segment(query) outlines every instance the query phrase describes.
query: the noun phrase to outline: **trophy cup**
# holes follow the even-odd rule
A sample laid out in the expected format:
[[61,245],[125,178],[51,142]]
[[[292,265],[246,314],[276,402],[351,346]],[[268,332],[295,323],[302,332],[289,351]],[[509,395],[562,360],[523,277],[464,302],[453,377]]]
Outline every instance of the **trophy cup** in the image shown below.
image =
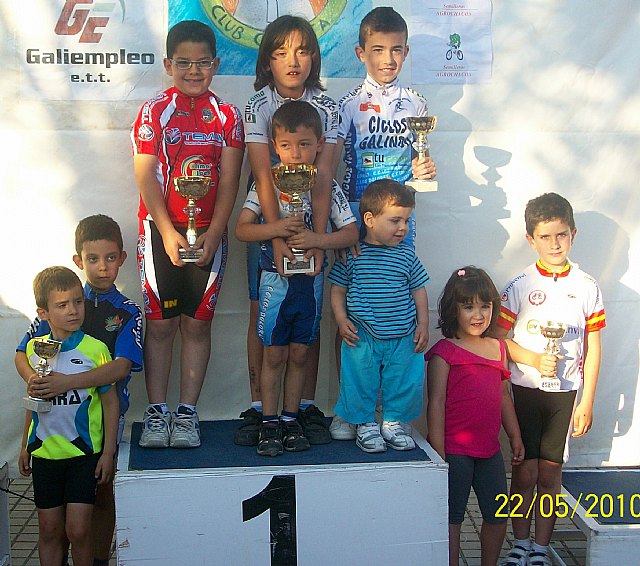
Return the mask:
[[[549,340],[545,348],[545,353],[557,356],[560,352],[560,349],[557,343],[565,336],[567,326],[564,323],[548,321],[546,325],[541,325],[540,331],[543,336]],[[555,374],[554,376],[542,377],[541,389],[548,391],[555,391],[560,390],[560,380]]]
[[[186,236],[187,242],[191,248],[195,245],[197,238],[197,234],[195,218],[202,211],[196,204],[196,200],[205,197],[209,191],[211,178],[208,176],[178,176],[174,178],[175,191],[181,196],[187,199],[187,204],[183,211],[187,214],[188,220]],[[180,258],[185,262],[196,262],[203,254],[203,249],[191,249],[187,250],[180,248]]]
[[[415,138],[412,146],[418,154],[418,158],[422,159],[430,156],[429,151],[429,143],[426,135],[434,130],[437,122],[437,116],[426,116],[422,117],[406,117],[407,126],[413,134]],[[405,183],[417,192],[432,192],[438,190],[438,182],[432,179],[411,179]]]
[[[62,344],[61,341],[45,338],[36,338],[34,341],[34,351],[40,358],[35,368],[35,371],[38,377],[43,377],[49,375],[52,370],[48,363],[49,360],[55,357],[58,353]],[[51,401],[39,398],[29,396],[23,398],[23,407],[28,410],[43,413],[51,411],[52,405]]]
[[[281,192],[292,197],[285,207],[286,212],[292,216],[299,216],[309,209],[309,205],[300,197],[314,186],[317,173],[317,168],[313,165],[297,164],[293,165],[284,165],[273,167],[272,172],[274,183]],[[292,249],[297,263],[292,263],[286,256],[284,260],[284,274],[293,274],[311,273],[315,271],[315,265],[313,256],[308,261],[304,257],[304,250]]]

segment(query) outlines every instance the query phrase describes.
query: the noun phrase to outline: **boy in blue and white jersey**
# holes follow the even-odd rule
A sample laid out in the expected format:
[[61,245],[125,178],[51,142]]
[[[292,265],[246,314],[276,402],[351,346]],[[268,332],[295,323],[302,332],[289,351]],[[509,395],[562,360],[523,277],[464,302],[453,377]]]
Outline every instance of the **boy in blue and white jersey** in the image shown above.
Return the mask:
[[[330,220],[337,230],[326,233],[314,232],[308,192],[300,196],[307,204],[308,212],[303,216],[287,216],[285,208],[291,197],[276,189],[276,200],[280,208],[280,217],[276,222],[255,222],[262,217],[262,209],[255,186],[250,190],[236,225],[236,237],[242,241],[261,241],[259,303],[257,326],[258,335],[264,345],[264,354],[260,377],[263,413],[260,427],[257,451],[260,455],[276,456],[286,451],[301,451],[309,448],[310,443],[299,422],[299,406],[305,380],[305,370],[311,344],[317,340],[322,307],[323,274],[296,274],[287,277],[279,275],[275,264],[272,243],[273,237],[285,238],[288,246],[304,250],[344,248],[354,244],[358,237],[355,221],[347,201],[338,185],[333,184]],[[272,117],[273,144],[284,165],[312,165],[323,148],[324,141],[320,116],[312,105],[304,101],[291,101],[280,107]],[[278,416],[281,375],[286,366],[283,412]]]
[[[339,100],[340,123],[338,130],[338,156],[343,150],[346,169],[342,187],[350,203],[357,203],[366,187],[376,179],[390,178],[403,184],[412,177],[426,179],[435,177],[436,171],[432,158],[412,159],[412,135],[406,124],[407,116],[427,116],[427,101],[422,95],[401,85],[398,77],[409,50],[407,25],[403,17],[390,7],[378,7],[367,14],[360,23],[359,44],[355,49],[356,55],[366,66],[367,76],[364,82]],[[415,236],[415,222],[412,216],[406,242],[412,246]]]
[[[404,242],[415,203],[414,192],[395,181],[384,179],[373,182],[363,193],[359,205],[366,236],[360,243],[360,253],[355,258],[349,250],[346,263],[335,262],[330,273],[332,310],[342,339],[340,394],[334,413],[349,424],[356,425],[356,443],[364,452],[382,452],[388,445],[395,450],[409,450],[415,448],[415,442],[400,424],[418,417],[422,409],[424,368],[420,354],[428,345],[428,299],[425,287],[429,277],[411,246]],[[382,391],[383,421],[381,426],[376,423],[374,416],[379,389]]]

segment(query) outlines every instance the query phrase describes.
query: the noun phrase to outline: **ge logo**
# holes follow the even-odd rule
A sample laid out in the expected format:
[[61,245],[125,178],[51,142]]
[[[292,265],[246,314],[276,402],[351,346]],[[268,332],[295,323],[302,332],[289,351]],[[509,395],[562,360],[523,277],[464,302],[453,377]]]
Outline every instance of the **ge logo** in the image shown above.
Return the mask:
[[[106,27],[112,14],[115,10],[117,5],[116,2],[98,2],[94,5],[94,0],[65,0],[65,2],[54,30],[57,35],[68,35],[70,36],[80,34],[79,43],[99,43],[103,33],[97,29]],[[118,0],[122,14],[122,22],[124,18],[125,9],[124,0]],[[87,5],[91,7],[81,7]]]
[[546,299],[546,296],[544,292],[540,290],[535,290],[530,293],[528,298],[530,303],[535,306],[539,306],[539,305],[543,304]]

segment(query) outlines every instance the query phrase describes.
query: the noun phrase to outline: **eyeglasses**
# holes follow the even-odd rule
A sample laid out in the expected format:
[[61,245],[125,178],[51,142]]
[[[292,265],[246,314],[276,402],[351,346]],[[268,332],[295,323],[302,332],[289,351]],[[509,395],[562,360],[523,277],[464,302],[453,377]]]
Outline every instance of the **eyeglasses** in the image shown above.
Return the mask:
[[175,65],[178,69],[183,70],[190,70],[194,63],[198,69],[211,69],[216,61],[214,60],[200,60],[196,61],[184,60],[182,59],[178,60],[170,59],[171,63]]

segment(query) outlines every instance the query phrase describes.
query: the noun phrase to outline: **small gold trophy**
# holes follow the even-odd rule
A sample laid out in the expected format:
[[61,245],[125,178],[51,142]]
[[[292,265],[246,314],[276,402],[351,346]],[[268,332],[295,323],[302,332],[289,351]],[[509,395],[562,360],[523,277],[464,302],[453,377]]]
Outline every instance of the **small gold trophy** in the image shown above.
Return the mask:
[[[415,139],[412,146],[418,154],[418,158],[421,159],[430,156],[429,151],[430,146],[426,135],[434,130],[437,122],[437,116],[426,116],[422,117],[406,117],[408,127],[414,135]],[[433,192],[438,190],[438,182],[432,179],[411,179],[405,183],[417,192]]]
[[[202,210],[196,205],[196,200],[202,198],[208,194],[211,180],[210,176],[178,176],[174,178],[175,191],[181,196],[187,199],[187,204],[183,211],[187,215],[188,219],[186,238],[190,247],[194,246],[197,240],[196,217]],[[181,259],[185,262],[195,262],[202,256],[203,252],[202,248],[185,250],[181,248],[179,251]]]
[[[35,368],[35,371],[38,377],[43,377],[49,375],[52,370],[48,363],[49,360],[55,357],[58,353],[62,344],[61,341],[45,338],[36,338],[34,341],[34,351],[40,358]],[[51,411],[52,405],[52,401],[34,397],[28,396],[23,398],[23,407],[28,410],[43,413]]]
[[[560,322],[556,322],[548,321],[546,325],[541,325],[540,331],[543,336],[549,340],[545,348],[545,353],[558,356],[557,355],[561,352],[558,343],[564,336],[566,332],[567,326]],[[547,391],[556,391],[560,390],[560,380],[555,374],[554,376],[542,377],[541,389]]]
[[[294,165],[281,165],[272,168],[272,174],[275,186],[282,192],[290,196],[291,200],[285,208],[286,212],[292,216],[300,216],[309,209],[309,205],[299,196],[311,190],[315,183],[317,170],[315,165],[296,164]],[[315,271],[315,264],[313,256],[308,261],[304,257],[304,250],[292,249],[297,263],[292,263],[288,258],[284,257],[284,274],[296,274],[311,273]]]

